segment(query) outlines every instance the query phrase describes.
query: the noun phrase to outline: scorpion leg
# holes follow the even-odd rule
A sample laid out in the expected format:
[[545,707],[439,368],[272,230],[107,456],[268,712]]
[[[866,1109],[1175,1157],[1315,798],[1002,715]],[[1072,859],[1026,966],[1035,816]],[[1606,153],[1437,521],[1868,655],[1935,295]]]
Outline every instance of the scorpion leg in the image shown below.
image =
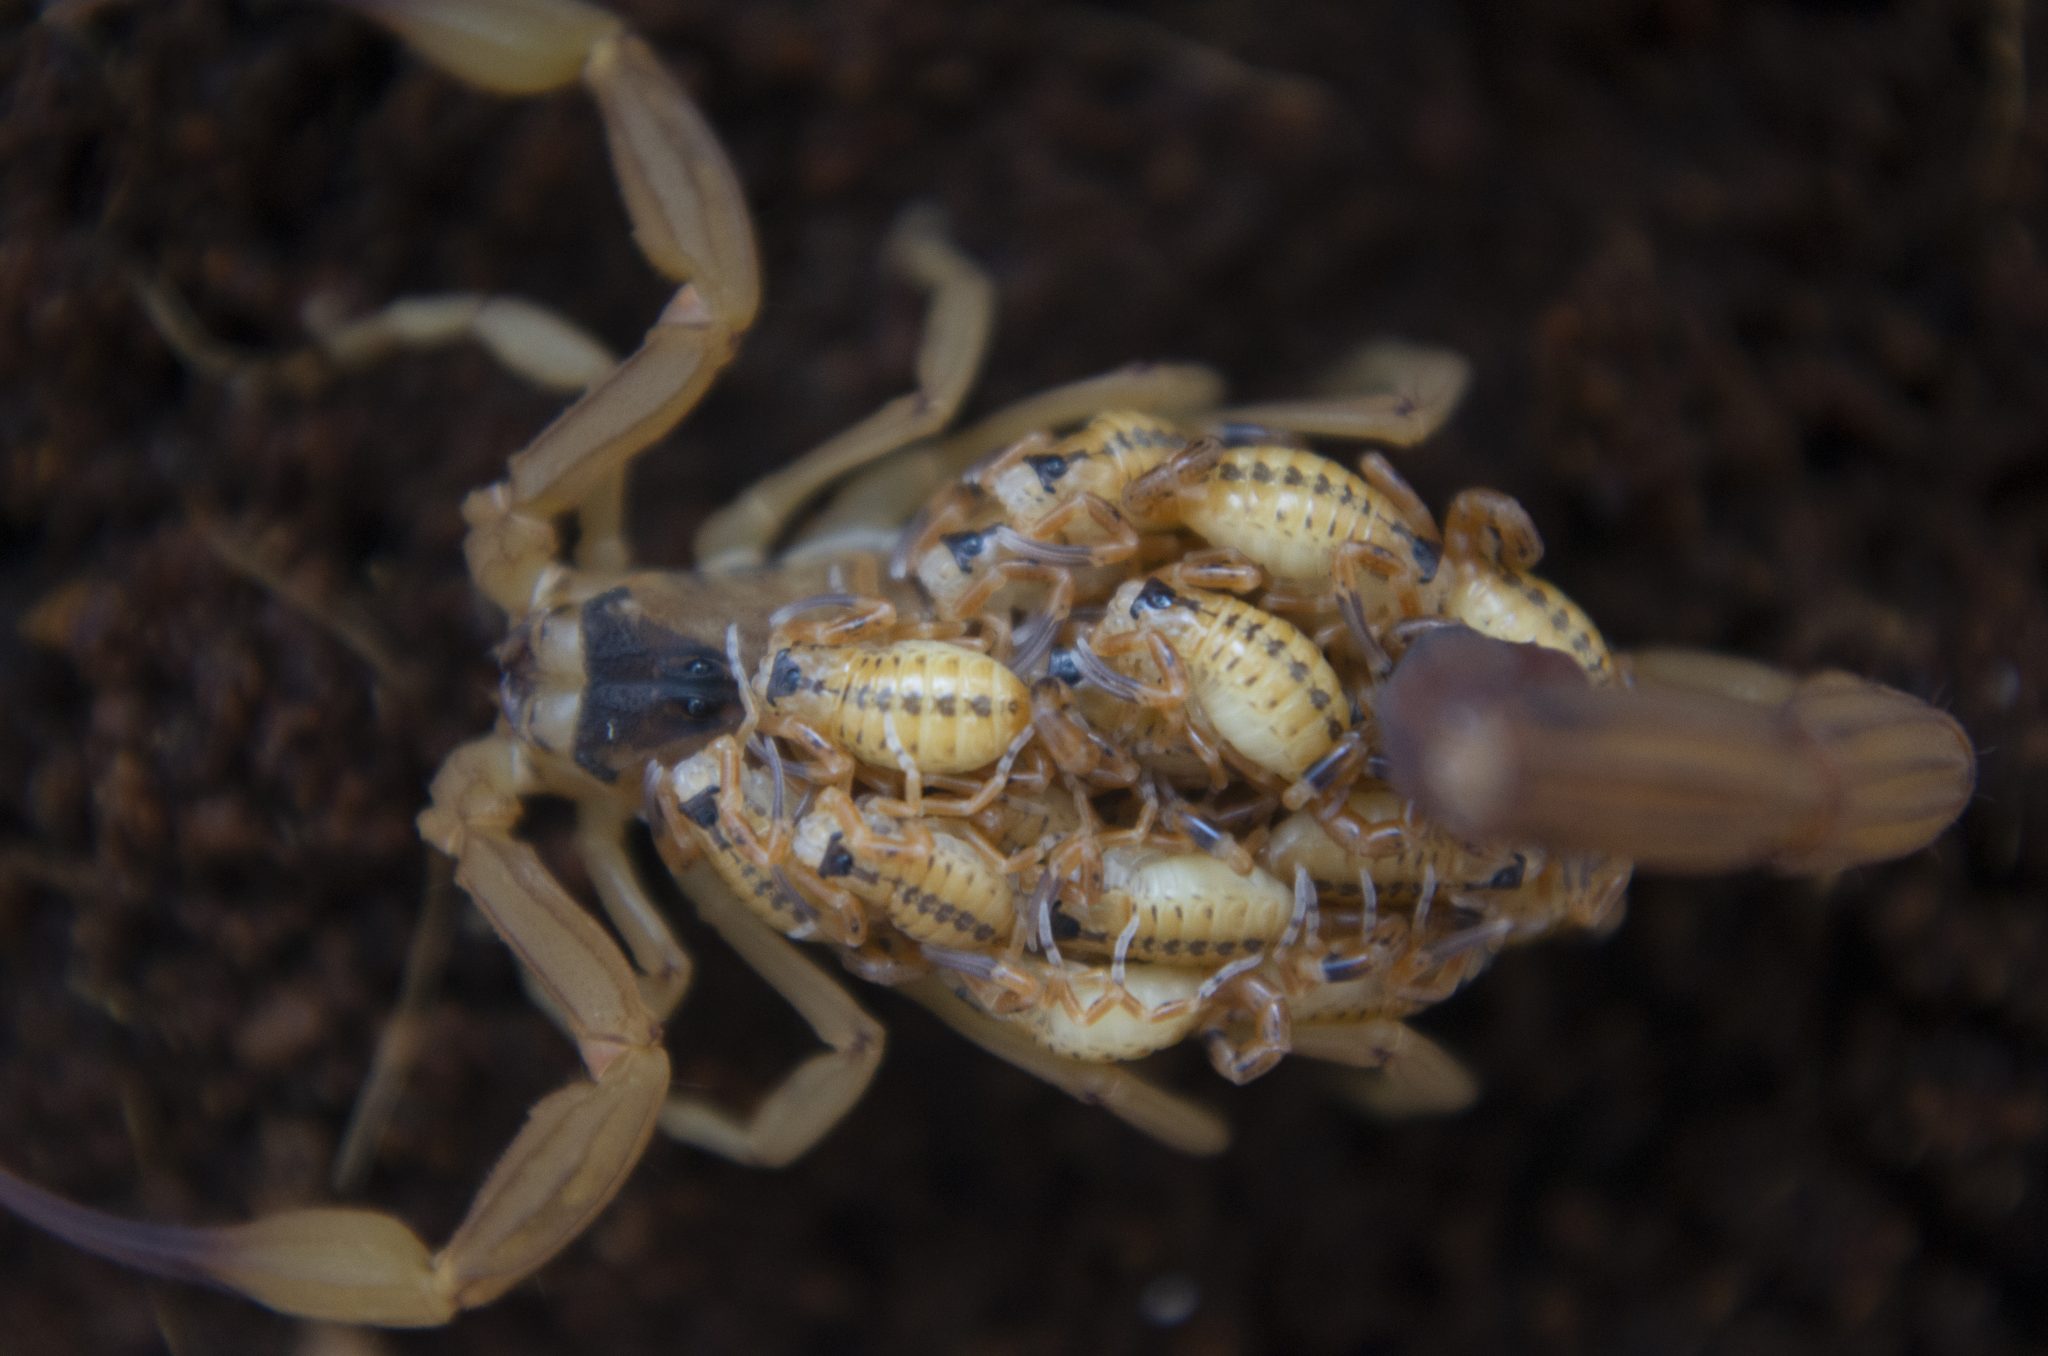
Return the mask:
[[1926,845],[1960,814],[1974,786],[1974,752],[1957,721],[1911,696],[1836,671],[1800,678],[1759,664],[1687,652],[1654,652],[1635,661],[1636,687],[1591,686],[1569,656],[1448,627],[1425,632],[1410,646],[1376,703],[1391,779],[1433,823],[1472,843],[1512,842],[1629,859],[1666,872],[1722,872],[1761,864],[1786,873],[1819,874],[1908,854]]
[[476,343],[507,371],[547,393],[576,394],[603,377],[618,361],[604,344],[573,321],[540,303],[516,296],[476,293],[421,294],[398,298],[367,315],[342,320],[314,313],[307,318],[315,344],[278,353],[245,350],[226,343],[207,331],[180,295],[160,281],[137,281],[138,298],[152,324],[185,364],[208,377],[294,380],[302,371],[347,370],[371,366],[402,350],[434,348],[464,342]]
[[681,285],[640,346],[510,460],[508,480],[473,495],[464,508],[472,529],[467,551],[478,586],[510,612],[524,613],[553,574],[555,514],[590,506],[596,557],[618,556],[620,485],[630,461],[689,412],[734,352],[759,307],[759,277],[754,242],[737,180],[710,130],[674,77],[613,15],[573,0],[344,0],[398,33],[421,55],[472,85],[507,94],[549,91],[581,77],[599,106],[617,179],[640,247],[658,270]]
[[1348,1067],[1330,1071],[1346,1101],[1380,1119],[1452,1114],[1469,1106],[1478,1096],[1478,1080],[1456,1057],[1406,1023],[1384,1017],[1362,1017],[1355,1020],[1303,1023],[1293,1029],[1294,1054]]
[[742,1163],[770,1167],[785,1165],[808,1151],[842,1119],[865,1091],[881,1061],[885,1043],[884,1029],[844,989],[744,907],[706,862],[679,870],[678,880],[707,923],[804,1018],[828,1049],[805,1060],[784,1076],[749,1115],[737,1115],[699,1096],[672,1092],[660,1112],[658,1125],[665,1135]]
[[408,949],[398,1001],[385,1022],[330,1171],[330,1184],[337,1193],[348,1195],[360,1190],[417,1056],[424,1013],[432,1001],[454,940],[456,916],[452,868],[445,857],[433,854],[429,863],[421,910]]
[[1543,559],[1544,545],[1532,518],[1517,500],[1497,490],[1470,489],[1460,492],[1451,503],[1444,520],[1444,542],[1447,555],[1456,560],[1481,561],[1514,572],[1530,571]]
[[394,1216],[362,1209],[319,1207],[283,1211],[239,1226],[160,1226],[128,1221],[68,1202],[10,1175],[0,1173],[0,1204],[75,1245],[155,1275],[214,1284],[293,1316],[386,1326],[432,1326],[502,1294],[579,1236],[616,1193],[648,1143],[669,1084],[669,1060],[624,955],[547,871],[533,848],[511,836],[526,781],[515,744],[495,735],[458,749],[436,778],[434,804],[422,817],[424,832],[457,861],[457,879],[567,1021],[590,1076],[542,1098],[482,1185],[461,1225],[438,1252]]
[[985,355],[994,315],[994,285],[983,271],[950,243],[935,211],[906,212],[892,232],[886,253],[894,268],[930,295],[924,334],[916,359],[917,390],[894,400],[779,471],[756,482],[740,498],[712,515],[698,532],[693,546],[701,571],[720,572],[759,566],[794,514],[822,488],[878,458],[937,433],[951,420],[968,392]]
[[1089,1105],[1100,1106],[1136,1128],[1175,1149],[1194,1156],[1213,1156],[1228,1146],[1229,1127],[1212,1110],[1149,1081],[1122,1065],[1090,1062],[1057,1055],[1043,1048],[1019,1027],[984,1014],[937,981],[925,977],[905,985],[901,991],[922,1004],[962,1036],[984,1050]]
[[694,965],[646,889],[627,852],[624,837],[633,817],[609,801],[578,801],[575,845],[607,916],[632,953],[644,1002],[657,1022],[666,1021],[687,993]]
[[934,487],[973,473],[977,464],[1033,433],[1067,427],[1109,408],[1161,414],[1192,413],[1215,406],[1223,391],[1222,381],[1211,369],[1193,364],[1141,363],[1071,383],[1028,397],[954,433],[909,445],[851,479],[811,521],[783,558],[794,561],[855,548],[886,553],[896,544],[904,525],[928,499]]
[[1215,417],[1216,422],[1257,425],[1306,435],[1369,441],[1404,448],[1414,447],[1433,436],[1454,411],[1469,381],[1470,369],[1466,359],[1452,351],[1395,340],[1381,340],[1367,345],[1339,367],[1325,384],[1330,395],[1224,409]]

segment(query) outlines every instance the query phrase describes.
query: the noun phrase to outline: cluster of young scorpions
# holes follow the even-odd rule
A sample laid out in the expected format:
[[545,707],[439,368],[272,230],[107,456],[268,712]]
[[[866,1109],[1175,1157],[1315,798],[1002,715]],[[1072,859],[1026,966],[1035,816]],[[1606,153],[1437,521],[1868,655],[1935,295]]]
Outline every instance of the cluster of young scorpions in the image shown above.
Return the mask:
[[[1632,869],[1832,871],[1917,850],[1959,814],[1975,775],[1970,744],[1950,718],[1911,697],[1841,673],[1799,679],[1742,660],[1673,651],[1615,655],[1580,607],[1535,573],[1543,545],[1519,504],[1488,489],[1460,493],[1439,521],[1378,450],[1342,463],[1309,442],[1411,446],[1447,418],[1465,378],[1453,356],[1391,341],[1369,349],[1353,395],[1228,409],[1205,368],[1151,364],[1072,383],[948,433],[983,354],[993,315],[990,283],[924,216],[908,216],[889,247],[897,268],[931,297],[916,391],[761,482],[704,526],[694,572],[633,570],[622,534],[629,463],[694,407],[755,316],[760,291],[751,228],[730,165],[677,81],[614,17],[576,0],[347,0],[451,73],[492,91],[531,94],[581,80],[597,99],[637,241],[677,289],[637,351],[618,363],[558,316],[501,298],[413,298],[325,337],[330,357],[471,337],[529,378],[584,394],[465,504],[470,574],[509,619],[499,727],[450,756],[419,822],[581,1055],[586,1075],[542,1100],[438,1250],[386,1213],[322,1206],[214,1228],[132,1224],[0,1174],[0,1204],[74,1244],[149,1272],[216,1284],[288,1313],[377,1325],[432,1325],[505,1292],[575,1238],[614,1196],[655,1132],[751,1162],[784,1163],[817,1142],[855,1102],[880,1061],[882,1029],[793,942],[820,943],[858,976],[908,992],[977,1044],[1189,1152],[1216,1152],[1226,1135],[1214,1113],[1136,1073],[1129,1062],[1197,1036],[1224,1077],[1245,1083],[1291,1053],[1387,1072],[1410,1105],[1456,1105],[1468,1087],[1456,1064],[1403,1020],[1454,991],[1504,947],[1558,930],[1613,926]],[[636,820],[702,916],[809,1021],[824,1045],[744,1115],[672,1086],[660,1027],[687,990],[691,965],[625,847]],[[518,830],[525,798],[566,797],[606,927],[557,881]]]

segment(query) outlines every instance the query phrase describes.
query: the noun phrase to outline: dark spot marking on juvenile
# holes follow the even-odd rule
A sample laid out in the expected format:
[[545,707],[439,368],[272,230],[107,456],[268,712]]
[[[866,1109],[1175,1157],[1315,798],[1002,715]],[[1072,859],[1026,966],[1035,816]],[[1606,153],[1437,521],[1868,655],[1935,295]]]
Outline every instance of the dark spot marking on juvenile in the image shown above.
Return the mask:
[[717,823],[719,816],[717,804],[719,787],[713,786],[683,802],[679,808],[682,814],[700,828],[711,828]]
[[992,698],[985,694],[972,696],[968,702],[968,707],[971,714],[980,718],[989,718],[993,712],[993,703]]
[[985,551],[988,537],[985,532],[969,531],[944,535],[940,541],[950,553],[958,569],[964,573],[971,573],[975,562]]
[[1482,888],[1502,890],[1519,888],[1523,883],[1526,865],[1524,857],[1520,854],[1516,854],[1512,862],[1501,868],[1485,882]]
[[1219,481],[1226,483],[1234,483],[1243,480],[1244,476],[1243,469],[1233,463],[1226,462],[1218,468],[1217,475]]
[[1250,477],[1255,483],[1264,484],[1270,483],[1274,479],[1272,468],[1263,461],[1253,462],[1250,471]]
[[855,864],[852,854],[845,845],[841,834],[833,833],[819,862],[818,875],[827,879],[846,876],[853,872]]
[[1135,618],[1142,611],[1156,611],[1166,609],[1181,600],[1170,586],[1160,579],[1152,578],[1147,581],[1131,604],[1130,613]]
[[777,654],[772,664],[769,683],[765,695],[770,703],[797,693],[804,686],[804,675],[790,648],[785,648]]
[[1418,536],[1413,536],[1410,543],[1410,553],[1416,565],[1419,581],[1426,583],[1432,581],[1437,573],[1441,562],[1442,550],[1438,544]]
[[1025,462],[1036,475],[1043,489],[1049,493],[1054,492],[1056,484],[1067,474],[1069,467],[1067,458],[1058,454],[1045,454],[1025,458]]

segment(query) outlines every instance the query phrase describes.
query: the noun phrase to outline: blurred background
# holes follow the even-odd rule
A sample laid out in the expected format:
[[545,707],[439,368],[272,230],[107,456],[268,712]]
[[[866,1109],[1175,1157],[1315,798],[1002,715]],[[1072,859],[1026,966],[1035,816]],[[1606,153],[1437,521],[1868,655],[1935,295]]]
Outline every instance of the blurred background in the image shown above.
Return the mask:
[[[1225,1157],[1189,1162],[969,1049],[908,1004],[866,989],[893,1042],[872,1094],[821,1149],[785,1173],[757,1173],[660,1143],[591,1234],[513,1295],[444,1332],[388,1338],[388,1352],[1997,1352],[2048,1348],[2048,607],[2048,270],[2040,256],[2048,125],[2021,56],[2043,46],[2022,2],[1201,4],[641,3],[620,6],[682,74],[732,152],[760,225],[768,303],[739,361],[694,418],[644,463],[634,521],[645,559],[680,565],[694,521],[746,482],[907,388],[921,305],[879,269],[881,238],[905,204],[935,201],[999,285],[1002,313],[977,409],[1138,358],[1200,358],[1258,397],[1298,390],[1363,339],[1395,333],[1469,354],[1476,382],[1444,436],[1399,463],[1434,506],[1473,483],[1521,497],[1548,539],[1546,568],[1623,646],[1673,642],[1867,674],[1954,710],[1982,749],[1981,793],[1959,828],[1917,858],[1820,885],[1763,878],[1642,882],[1617,935],[1520,951],[1421,1023],[1479,1072],[1485,1098],[1456,1119],[1383,1125],[1350,1113],[1305,1064],[1236,1091],[1191,1057],[1176,1069],[1239,1128]],[[401,970],[427,871],[411,822],[440,757],[491,721],[497,627],[462,578],[457,508],[556,408],[464,350],[307,385],[223,384],[181,365],[139,311],[133,276],[172,283],[217,334],[262,349],[296,344],[310,300],[353,313],[413,290],[511,290],[549,301],[627,348],[665,298],[627,237],[592,112],[578,94],[512,103],[458,89],[343,12],[293,3],[73,3],[0,26],[0,560],[0,1160],[83,1201],[159,1218],[225,1220],[316,1198]],[[503,951],[465,928],[366,1198],[442,1238],[530,1102],[569,1074],[571,1051],[525,1000]],[[10,1352],[293,1352],[306,1335],[249,1305],[136,1279],[0,1219],[0,1304]],[[689,922],[701,979],[670,1034],[680,1080],[743,1101],[810,1047],[802,1027]]]

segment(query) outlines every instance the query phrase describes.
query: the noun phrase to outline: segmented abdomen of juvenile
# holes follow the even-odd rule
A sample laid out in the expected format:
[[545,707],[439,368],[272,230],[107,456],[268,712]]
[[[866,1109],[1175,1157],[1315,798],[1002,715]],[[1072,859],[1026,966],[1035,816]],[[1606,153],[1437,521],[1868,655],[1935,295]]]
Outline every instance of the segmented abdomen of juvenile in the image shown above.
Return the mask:
[[1173,965],[1202,966],[1253,954],[1279,941],[1293,920],[1293,891],[1256,866],[1247,876],[1240,876],[1225,862],[1202,854],[1179,854],[1148,859],[1103,891],[1102,902],[1113,910],[1127,909],[1139,919],[1128,949],[1130,957]]
[[1413,562],[1419,578],[1433,572],[1438,554],[1434,543],[1424,543],[1418,554],[1416,534],[1360,476],[1312,451],[1257,445],[1223,453],[1197,492],[1182,491],[1181,523],[1214,545],[1238,549],[1261,566],[1277,584],[1323,591],[1330,586],[1337,547],[1349,542],[1366,542],[1385,548],[1403,562]]
[[[718,767],[711,756],[699,753],[672,772],[676,796],[674,807],[681,820],[670,827],[690,833],[717,873],[752,913],[780,933],[807,936],[814,928],[815,910],[772,872],[757,865],[733,845],[720,821]],[[750,767],[743,778],[742,814],[749,829],[762,841],[771,835],[769,788],[764,774]]]
[[1611,653],[1589,615],[1557,587],[1536,575],[1482,566],[1460,570],[1450,583],[1443,609],[1447,616],[1485,635],[1509,642],[1534,644],[1565,653],[1578,662],[1597,683],[1612,682],[1616,677]]
[[[922,862],[894,859],[895,854],[848,855],[844,884],[859,898],[883,908],[892,924],[915,941],[966,949],[985,948],[1007,937],[1015,917],[1015,902],[1007,879],[965,843],[942,832],[934,832],[930,857]],[[836,835],[821,865],[834,864],[833,847],[844,848]]]
[[997,760],[1031,722],[1028,689],[1008,668],[979,652],[941,641],[905,640],[885,645],[792,646],[776,654],[765,696],[770,708],[802,718],[863,762],[888,769],[899,765],[888,735],[892,726],[903,750],[923,774],[952,774],[979,769]]
[[[1143,624],[1156,628],[1166,637],[1188,673],[1195,700],[1218,737],[1252,763],[1278,775],[1298,779],[1350,728],[1350,710],[1338,677],[1314,642],[1287,622],[1230,596],[1183,589],[1171,605],[1145,612]],[[1110,619],[1120,611],[1113,600]]]

